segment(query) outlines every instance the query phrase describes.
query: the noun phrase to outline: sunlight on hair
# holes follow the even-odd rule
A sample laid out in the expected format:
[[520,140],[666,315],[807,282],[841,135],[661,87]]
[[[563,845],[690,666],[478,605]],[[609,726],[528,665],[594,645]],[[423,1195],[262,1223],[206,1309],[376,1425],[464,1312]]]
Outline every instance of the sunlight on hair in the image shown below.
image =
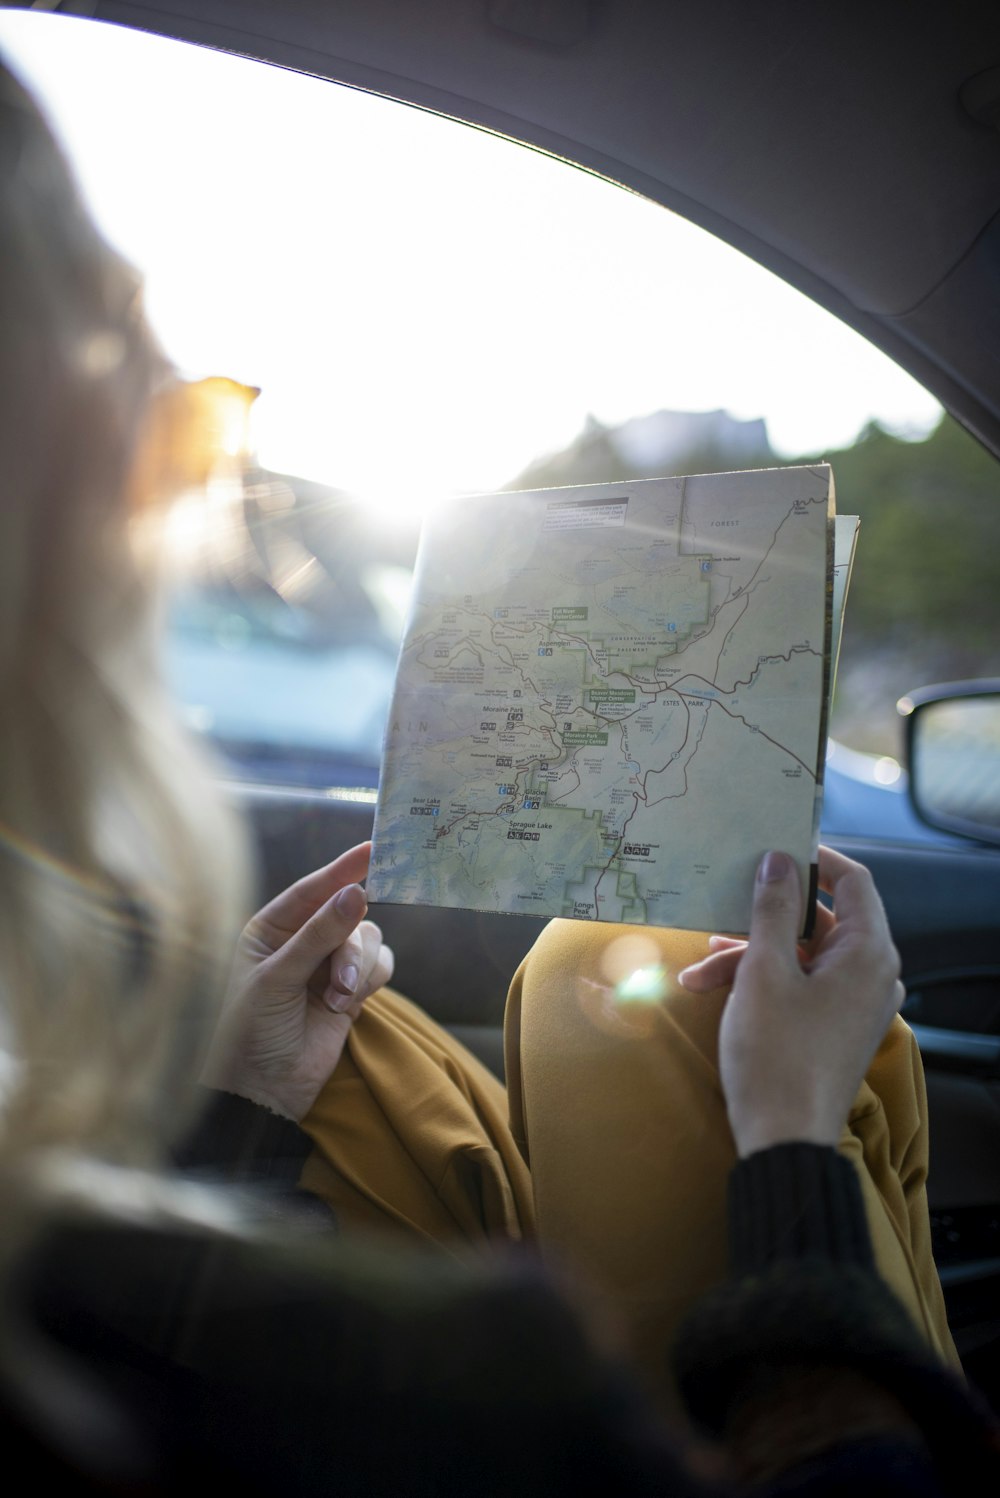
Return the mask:
[[259,390],[224,377],[215,376],[196,381],[170,381],[154,399],[133,465],[130,486],[135,529],[153,551],[162,550],[169,565],[184,569],[197,568],[246,550],[243,519],[244,475],[252,454],[251,415]]
[[170,378],[154,396],[140,433],[128,486],[132,511],[139,514],[200,490],[221,477],[241,473],[252,453],[251,414],[259,389],[218,375],[195,381]]

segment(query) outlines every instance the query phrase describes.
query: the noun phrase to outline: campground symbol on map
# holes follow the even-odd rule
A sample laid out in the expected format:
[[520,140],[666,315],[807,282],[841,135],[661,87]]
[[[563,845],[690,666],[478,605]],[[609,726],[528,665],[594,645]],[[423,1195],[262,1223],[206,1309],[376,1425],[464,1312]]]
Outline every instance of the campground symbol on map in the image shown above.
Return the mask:
[[805,886],[813,858],[829,664],[833,507],[831,471],[818,466],[486,496],[444,505],[425,525],[385,746],[369,890],[372,900],[735,931],[746,929],[754,868],[766,848],[782,848],[796,856]]

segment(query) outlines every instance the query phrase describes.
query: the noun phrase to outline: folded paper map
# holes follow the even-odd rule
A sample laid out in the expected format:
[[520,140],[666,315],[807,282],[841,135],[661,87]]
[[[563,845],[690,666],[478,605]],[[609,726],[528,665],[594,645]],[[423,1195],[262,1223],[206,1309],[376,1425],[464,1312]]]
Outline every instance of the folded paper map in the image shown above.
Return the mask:
[[754,871],[764,851],[779,848],[795,856],[806,891],[813,882],[832,667],[857,520],[835,516],[831,469],[822,465],[479,496],[442,505],[425,521],[384,749],[368,892],[373,901],[743,932],[748,927]]

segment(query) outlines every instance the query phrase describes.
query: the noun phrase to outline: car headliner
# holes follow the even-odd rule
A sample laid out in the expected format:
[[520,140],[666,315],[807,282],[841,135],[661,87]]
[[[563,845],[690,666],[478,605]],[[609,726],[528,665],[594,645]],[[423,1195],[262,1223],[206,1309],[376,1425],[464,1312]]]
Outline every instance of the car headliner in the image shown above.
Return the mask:
[[995,0],[618,0],[210,0],[66,0],[38,7],[82,14],[215,46],[365,88],[489,128],[566,158],[654,198],[743,250],[843,318],[908,369],[995,452],[1000,454],[1000,9]]

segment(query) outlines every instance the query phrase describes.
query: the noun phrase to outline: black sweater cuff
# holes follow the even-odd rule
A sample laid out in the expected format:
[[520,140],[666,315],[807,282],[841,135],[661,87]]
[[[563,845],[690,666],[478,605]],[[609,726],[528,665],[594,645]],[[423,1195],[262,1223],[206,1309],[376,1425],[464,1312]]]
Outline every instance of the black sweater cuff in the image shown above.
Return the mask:
[[728,1182],[728,1201],[731,1269],[734,1275],[752,1274],[780,1261],[819,1257],[830,1262],[873,1270],[874,1258],[860,1186],[854,1166],[832,1148],[808,1143],[790,1143],[773,1146],[736,1163]]
[[296,1123],[235,1094],[203,1088],[203,1109],[194,1130],[174,1153],[174,1164],[184,1172],[209,1175],[239,1184],[295,1187],[312,1146],[310,1138]]

